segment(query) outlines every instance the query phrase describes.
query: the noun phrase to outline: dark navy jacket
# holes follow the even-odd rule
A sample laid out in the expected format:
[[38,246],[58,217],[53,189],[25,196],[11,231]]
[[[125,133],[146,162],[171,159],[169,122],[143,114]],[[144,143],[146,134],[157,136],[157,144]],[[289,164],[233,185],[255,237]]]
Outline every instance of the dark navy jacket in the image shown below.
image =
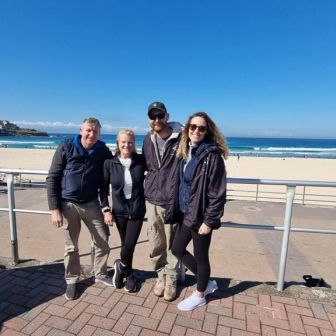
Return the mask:
[[103,183],[103,165],[105,160],[111,158],[112,154],[104,142],[98,140],[96,144],[88,151],[84,149],[80,142],[81,136],[79,135],[72,139],[67,139],[59,145],[54,155],[47,179],[47,188],[49,209],[60,209],[62,200],[71,201],[75,203],[85,203],[93,200],[98,197],[98,192]]

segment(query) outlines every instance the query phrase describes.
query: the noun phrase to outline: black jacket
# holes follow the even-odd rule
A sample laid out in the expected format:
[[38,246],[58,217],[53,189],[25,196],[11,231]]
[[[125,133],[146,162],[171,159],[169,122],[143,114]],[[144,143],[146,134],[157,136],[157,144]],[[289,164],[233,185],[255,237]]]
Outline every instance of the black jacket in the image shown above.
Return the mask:
[[132,180],[132,198],[126,201],[123,189],[124,187],[124,168],[117,156],[115,156],[111,159],[104,162],[104,189],[102,201],[102,207],[109,206],[108,196],[109,192],[109,186],[111,183],[112,191],[112,213],[117,216],[127,217],[131,219],[143,219],[146,211],[145,206],[144,190],[143,186],[145,169],[145,165],[143,155],[134,153],[132,156],[132,160],[130,168],[130,172]]
[[111,158],[112,154],[104,142],[98,140],[94,146],[88,152],[81,144],[80,135],[72,139],[68,139],[62,142],[58,147],[53,158],[46,181],[49,207],[50,210],[61,208],[61,200],[71,201],[75,203],[85,203],[93,200],[98,197],[98,192],[102,185],[103,181],[103,164],[105,160]]
[[164,153],[161,160],[155,141],[155,136],[151,131],[147,134],[144,140],[142,152],[144,155],[147,167],[147,172],[145,180],[145,197],[150,203],[166,207],[170,198],[171,190],[171,181],[172,177],[178,174],[178,161],[176,157],[176,152],[179,140],[180,139],[181,125],[177,123],[167,123],[174,130],[166,143]]
[[185,212],[183,216],[179,209],[179,192],[180,174],[176,174],[175,178],[171,181],[174,191],[171,196],[166,212],[166,217],[165,219],[167,223],[173,223],[177,221],[182,222],[187,226],[198,229],[203,222],[212,229],[218,229],[221,224],[220,220],[224,212],[224,207],[226,200],[226,173],[224,161],[219,149],[214,143],[199,154],[198,161],[190,187],[188,204]]

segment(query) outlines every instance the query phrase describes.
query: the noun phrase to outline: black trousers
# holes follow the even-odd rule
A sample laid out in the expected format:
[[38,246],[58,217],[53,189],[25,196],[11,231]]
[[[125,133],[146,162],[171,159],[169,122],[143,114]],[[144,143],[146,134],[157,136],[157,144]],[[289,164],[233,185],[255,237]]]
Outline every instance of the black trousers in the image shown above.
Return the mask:
[[[198,230],[193,229],[186,226],[182,224],[180,224],[175,235],[172,247],[172,253],[179,259],[183,262],[183,263],[191,272],[195,274],[197,283],[197,291],[204,292],[207,286],[211,271],[209,259],[209,249],[211,241],[212,233],[212,229],[208,235],[202,235],[198,234]],[[194,255],[187,251],[187,246],[192,239],[194,250]]]
[[132,220],[125,217],[114,216],[121,241],[121,250],[120,257],[122,264],[126,266],[125,271],[126,275],[130,273],[132,269],[133,256],[135,247],[141,231],[143,223],[143,219],[136,219]]

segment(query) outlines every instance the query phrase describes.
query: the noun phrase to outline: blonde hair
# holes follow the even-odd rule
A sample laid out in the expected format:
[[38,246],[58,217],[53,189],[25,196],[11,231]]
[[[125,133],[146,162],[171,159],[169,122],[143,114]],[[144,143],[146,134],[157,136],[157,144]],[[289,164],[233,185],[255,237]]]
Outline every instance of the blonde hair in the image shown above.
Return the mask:
[[177,151],[176,156],[179,158],[187,159],[189,146],[189,131],[191,120],[195,117],[199,117],[203,118],[206,122],[207,128],[204,140],[211,140],[216,143],[225,159],[228,157],[229,150],[228,149],[225,137],[223,135],[211,118],[209,117],[207,113],[203,112],[197,112],[190,116],[188,120],[183,129],[181,139]]
[[133,152],[136,153],[135,138],[135,133],[130,129],[123,129],[119,131],[117,135],[116,142],[117,147],[116,150],[115,155],[120,155],[119,142],[120,136],[122,135],[126,135],[131,137],[134,143],[134,147]]

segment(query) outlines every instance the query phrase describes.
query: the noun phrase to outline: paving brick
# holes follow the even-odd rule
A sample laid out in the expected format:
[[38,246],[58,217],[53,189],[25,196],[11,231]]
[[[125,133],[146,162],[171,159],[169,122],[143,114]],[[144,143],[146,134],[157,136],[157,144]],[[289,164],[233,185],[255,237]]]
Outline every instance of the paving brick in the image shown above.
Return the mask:
[[145,300],[145,303],[144,301],[143,306],[148,308],[152,308],[156,305],[159,300],[160,299],[151,292]]
[[184,336],[186,332],[186,328],[181,326],[175,325],[174,325],[171,331],[170,336]]
[[120,299],[121,299],[122,295],[121,293],[115,291],[112,295],[108,298],[107,299],[103,305],[104,307],[111,308],[115,307],[116,304],[119,303]]
[[308,308],[301,307],[289,305],[286,305],[286,311],[290,313],[294,313],[296,314],[308,316],[312,317],[314,316],[312,310]]
[[46,326],[42,325],[31,335],[34,336],[44,336],[48,334],[51,329],[51,327]]
[[272,296],[271,300],[275,302],[278,302],[290,305],[296,305],[296,300],[292,298],[286,297],[276,296]]
[[323,319],[324,320],[328,320],[328,317],[326,313],[322,304],[314,302],[311,302],[310,305],[315,318]]
[[101,292],[105,289],[103,288],[99,288],[96,286],[91,286],[85,289],[85,291],[86,294],[92,294],[90,295],[100,296]]
[[328,321],[318,319],[310,317],[304,316],[302,316],[303,325],[304,324],[315,326],[324,329],[333,330],[331,323]]
[[89,314],[84,312],[76,318],[74,322],[68,327],[67,331],[72,333],[74,334],[78,334],[80,331],[87,323],[92,317],[92,314]]
[[126,310],[128,312],[135,315],[141,315],[139,316],[149,317],[152,311],[151,309],[144,307],[132,304],[129,304]]
[[278,328],[289,330],[289,322],[286,320],[282,320],[273,318],[266,316],[262,316],[261,314],[260,319],[261,317],[261,323],[266,325]]
[[336,329],[336,314],[334,314],[328,313],[327,316],[329,317],[329,321],[330,321],[335,331]]
[[279,329],[277,329],[276,332],[277,332],[277,336],[302,336],[302,334],[295,332],[287,330]]
[[291,332],[292,331],[300,333],[305,333],[305,330],[300,315],[293,313],[288,313],[288,319]]
[[139,315],[135,315],[133,319],[132,324],[138,326],[148,329],[155,330],[157,329],[159,322],[158,320],[146,317],[141,316]]
[[273,327],[265,325],[262,325],[261,328],[262,329],[261,332],[262,336],[276,336],[276,329]]
[[94,304],[90,304],[85,310],[85,312],[92,314],[97,315],[104,317],[106,317],[110,312],[110,308],[109,308],[102,306],[98,306]]
[[77,304],[71,309],[70,309],[68,313],[65,317],[68,319],[75,320],[89,305],[88,303],[79,301],[81,302],[77,302]]
[[234,301],[233,308],[233,318],[245,320],[246,319],[245,304],[240,302]]
[[88,322],[89,325],[96,326],[97,328],[108,329],[106,330],[111,330],[116,323],[116,320],[114,319],[97,316],[94,315]]
[[110,286],[104,286],[106,287],[102,289],[102,292],[98,295],[101,297],[107,298],[111,297],[111,295],[115,292],[115,288]]
[[287,320],[287,315],[285,307],[286,306],[282,303],[276,302],[272,302],[272,306],[274,313],[274,317],[278,319]]
[[80,331],[78,334],[78,336],[89,336],[93,335],[93,334],[96,330],[97,328],[93,326],[87,325],[85,325]]
[[133,295],[124,294],[121,299],[121,301],[128,303],[129,303],[141,306],[144,302],[145,300],[144,298]]
[[336,306],[332,306],[327,304],[325,304],[323,305],[326,312],[329,313],[336,314]]
[[217,328],[217,334],[215,335],[220,336],[230,336],[231,334],[231,328],[224,326],[218,325]]
[[217,314],[207,313],[206,312],[202,328],[203,331],[209,333],[215,334],[216,332],[218,321],[218,316]]
[[263,307],[267,307],[270,308],[272,307],[271,300],[270,296],[269,295],[261,294],[259,296],[259,305]]
[[234,302],[238,302],[250,304],[257,305],[258,303],[258,298],[256,297],[254,297],[238,294],[234,296]]
[[230,308],[224,307],[221,305],[212,304],[208,304],[207,307],[207,312],[216,314],[225,316],[232,317],[233,313],[233,310]]
[[4,322],[3,323],[4,326],[10,329],[17,330],[15,331],[20,331],[30,322],[20,317],[14,317]]
[[306,335],[309,336],[321,336],[321,334],[318,327],[314,326],[305,325],[304,327],[306,332]]
[[232,309],[233,307],[233,297],[231,296],[227,297],[225,297],[220,299],[220,305],[223,307]]
[[232,328],[231,332],[231,336],[259,336],[259,334],[254,333],[243,330]]
[[153,290],[154,282],[145,282],[142,286],[137,294],[137,296],[145,298],[149,297],[148,296],[151,292]]
[[256,333],[260,333],[261,331],[260,320],[259,316],[256,311],[257,311],[256,309],[252,310],[253,309],[247,309],[246,314],[246,327],[247,331]]
[[106,298],[104,298],[97,296],[89,294],[87,295],[83,298],[84,303],[85,302],[86,302],[97,305],[102,305],[106,302]]
[[50,315],[43,312],[41,312],[33,318],[25,327],[22,331],[23,332],[29,335],[31,334],[41,326],[50,316]]
[[129,327],[133,319],[134,315],[127,312],[124,312],[120,318],[117,321],[113,328],[113,331],[122,334],[124,334]]
[[168,306],[168,304],[164,302],[158,301],[151,311],[150,317],[156,319],[161,319],[165,313]]
[[157,336],[157,335],[162,336],[166,336],[169,334],[165,333],[162,333],[160,332],[147,329],[142,329],[139,335],[142,336]]
[[22,332],[11,330],[12,329],[7,329],[0,334],[3,336],[25,336],[25,334],[21,333]]
[[136,336],[140,335],[142,328],[138,326],[130,325],[126,332],[125,332],[124,336]]
[[52,304],[48,305],[44,311],[44,312],[49,314],[52,315],[58,316],[60,317],[64,317],[70,310],[70,309],[65,307],[56,305],[55,304]]
[[65,330],[72,324],[72,320],[71,320],[56,316],[51,316],[46,322],[45,320],[45,325],[58,329],[66,331]]
[[223,325],[231,328],[235,328],[239,329],[246,330],[246,321],[244,320],[240,320],[224,316],[219,316],[218,324]]
[[163,332],[171,332],[172,328],[173,328],[174,324],[177,314],[166,312],[160,320],[160,323],[157,330]]
[[310,308],[310,305],[308,300],[297,298],[296,301],[298,306],[308,308]]
[[120,336],[120,335],[116,333],[105,329],[97,328],[94,333],[93,335],[96,336]]
[[206,309],[207,309],[206,305],[204,305],[196,309],[191,312],[191,318],[201,320],[203,321],[205,316]]
[[128,305],[127,303],[123,302],[118,302],[108,315],[109,318],[116,319],[116,320],[120,318],[120,317],[124,312],[126,309]]
[[324,329],[320,329],[321,333],[322,336],[336,336],[336,332],[334,331]]
[[210,334],[202,331],[192,329],[188,328],[185,335],[188,336],[210,336]]

